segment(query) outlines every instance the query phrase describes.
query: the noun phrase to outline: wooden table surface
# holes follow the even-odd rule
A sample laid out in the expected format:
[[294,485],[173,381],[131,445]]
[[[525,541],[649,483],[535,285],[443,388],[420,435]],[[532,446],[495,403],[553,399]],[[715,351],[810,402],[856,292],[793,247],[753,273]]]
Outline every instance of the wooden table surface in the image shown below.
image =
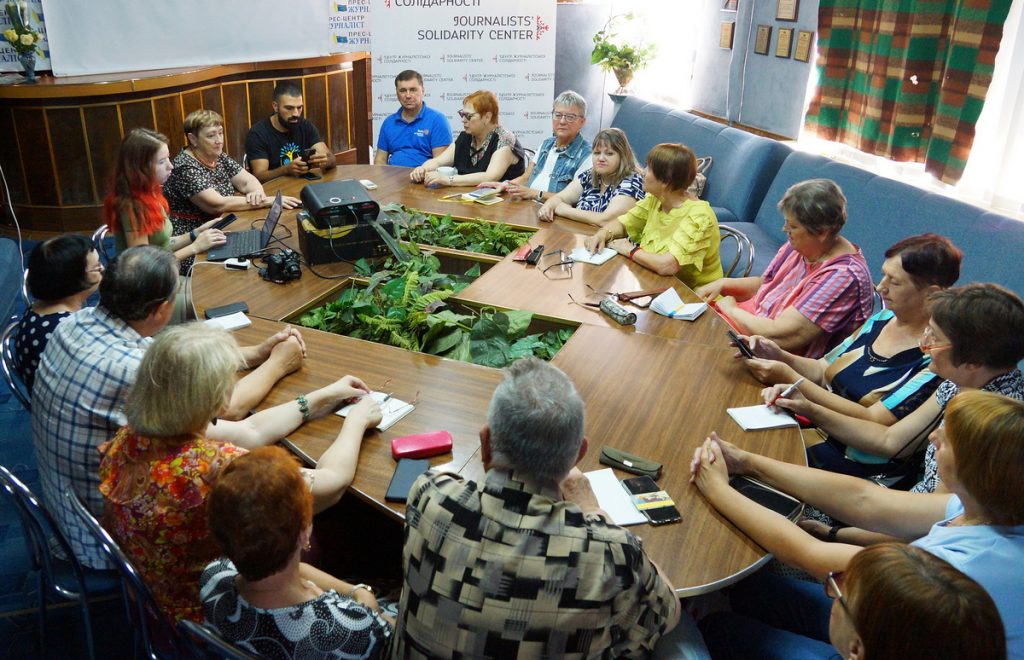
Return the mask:
[[[672,495],[683,515],[682,523],[658,527],[643,525],[632,528],[681,594],[691,595],[720,588],[751,572],[767,558],[765,552],[716,513],[687,481],[693,450],[712,429],[747,449],[802,465],[806,463],[799,431],[788,429],[744,434],[728,417],[725,407],[757,404],[760,386],[749,376],[724,338],[726,325],[710,310],[695,322],[676,321],[639,309],[637,326],[622,328],[603,315],[569,303],[567,292],[591,300],[586,283],[601,291],[624,291],[674,286],[686,302],[697,298],[677,279],[660,277],[618,257],[599,267],[577,264],[570,279],[553,280],[507,256],[459,295],[465,302],[531,310],[542,317],[580,325],[553,361],[573,379],[586,405],[589,451],[580,468],[597,470],[601,446],[607,445],[664,462],[664,473],[659,483]],[[434,458],[432,464],[476,480],[483,476],[478,437],[493,389],[501,379],[500,371],[340,336],[304,329],[310,357],[305,366],[275,387],[263,406],[276,405],[349,373],[362,377],[374,389],[391,377],[388,391],[407,401],[420,392],[418,409],[386,432],[371,432],[364,441],[353,491],[392,517],[402,515],[404,506],[383,502],[394,464],[389,452],[392,437],[447,428],[455,437],[454,453]],[[197,266],[192,290],[198,308],[246,299],[254,316],[252,327],[234,333],[241,343],[255,343],[282,326],[280,321],[313,301],[332,297],[346,280],[320,280],[305,272],[302,279],[282,286],[260,281],[253,271],[225,273],[219,266]],[[381,203],[396,201],[426,211],[454,214],[467,206],[436,199],[454,189],[427,190],[407,181],[408,168],[342,165],[333,172],[334,178],[372,179],[380,187],[371,193]],[[340,430],[341,418],[332,416],[305,425],[289,437],[315,460]],[[591,229],[569,220],[544,225],[531,242],[571,251]],[[535,227],[535,208],[525,202],[506,202],[492,206],[474,205],[464,217],[482,217]],[[271,194],[279,188],[295,194],[305,182],[279,179],[266,186]],[[347,266],[336,264],[316,269],[342,274]],[[286,221],[294,232],[294,212],[289,212]]]

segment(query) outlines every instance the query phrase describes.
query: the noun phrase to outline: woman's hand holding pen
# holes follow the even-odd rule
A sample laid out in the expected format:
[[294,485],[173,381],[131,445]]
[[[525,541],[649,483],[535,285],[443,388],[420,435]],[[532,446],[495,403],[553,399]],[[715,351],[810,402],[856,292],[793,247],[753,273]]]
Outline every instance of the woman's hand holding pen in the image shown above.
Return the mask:
[[806,416],[810,416],[812,403],[805,398],[797,389],[787,393],[787,392],[793,385],[781,384],[777,384],[770,387],[764,388],[762,391],[763,400],[766,405],[778,407],[788,410],[800,415]]

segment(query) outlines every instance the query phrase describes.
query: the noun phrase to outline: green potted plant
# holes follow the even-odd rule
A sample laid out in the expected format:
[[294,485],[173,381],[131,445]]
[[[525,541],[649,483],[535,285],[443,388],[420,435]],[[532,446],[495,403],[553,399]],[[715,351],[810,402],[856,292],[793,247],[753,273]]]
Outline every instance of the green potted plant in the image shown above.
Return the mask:
[[599,66],[605,71],[613,71],[620,85],[615,94],[629,94],[628,87],[635,73],[647,65],[653,57],[656,51],[654,44],[644,44],[642,39],[635,43],[630,43],[619,36],[619,29],[623,24],[631,22],[634,18],[634,12],[612,16],[601,30],[593,36],[594,45],[591,61]]

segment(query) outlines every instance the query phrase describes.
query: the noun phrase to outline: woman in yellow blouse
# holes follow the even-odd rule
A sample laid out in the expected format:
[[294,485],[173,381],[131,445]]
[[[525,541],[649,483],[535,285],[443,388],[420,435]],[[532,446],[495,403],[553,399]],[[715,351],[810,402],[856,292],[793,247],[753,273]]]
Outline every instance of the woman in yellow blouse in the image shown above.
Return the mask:
[[716,217],[710,205],[686,191],[696,177],[696,157],[692,150],[681,144],[662,143],[652,148],[647,157],[647,169],[644,181],[647,194],[630,212],[607,224],[584,242],[589,251],[598,252],[606,245],[639,264],[661,275],[676,276],[690,287],[694,288],[721,278],[723,274],[719,253],[719,231]]

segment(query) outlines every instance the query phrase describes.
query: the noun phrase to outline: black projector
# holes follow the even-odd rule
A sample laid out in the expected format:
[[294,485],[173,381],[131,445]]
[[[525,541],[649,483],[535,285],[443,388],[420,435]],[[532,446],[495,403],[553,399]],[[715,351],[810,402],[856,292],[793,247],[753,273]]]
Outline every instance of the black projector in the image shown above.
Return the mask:
[[[388,249],[378,232],[370,223],[378,217],[380,209],[378,203],[371,198],[356,180],[341,180],[332,182],[310,184],[304,187],[300,195],[305,212],[299,215],[297,225],[300,250],[308,263],[314,265],[387,256]],[[380,223],[384,231],[393,232],[392,222]]]

